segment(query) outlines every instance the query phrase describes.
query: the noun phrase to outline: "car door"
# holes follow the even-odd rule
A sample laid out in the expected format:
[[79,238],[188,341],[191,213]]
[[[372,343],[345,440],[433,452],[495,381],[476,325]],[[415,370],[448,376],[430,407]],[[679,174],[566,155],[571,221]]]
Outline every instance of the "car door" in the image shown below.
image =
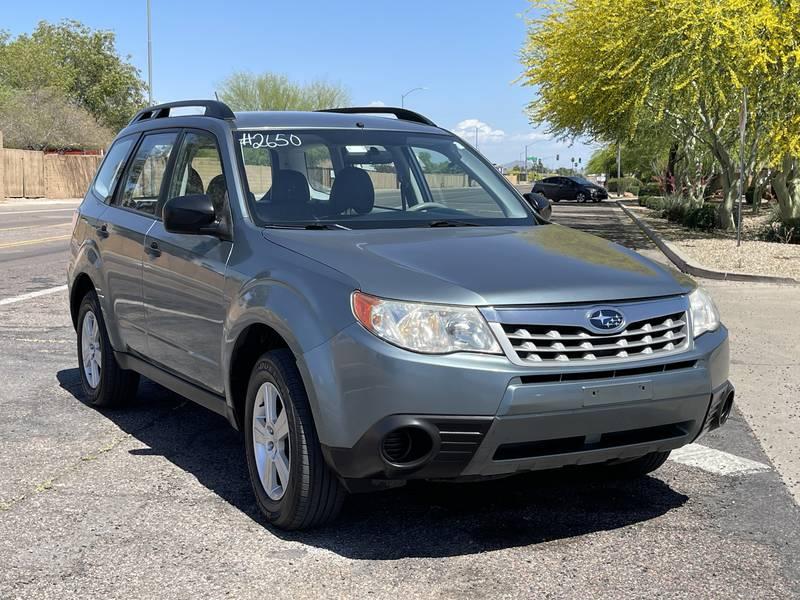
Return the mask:
[[[148,233],[144,242],[143,283],[144,304],[147,317],[148,345],[151,359],[174,373],[221,394],[224,390],[221,364],[221,353],[225,305],[223,293],[226,267],[232,247],[232,241],[209,235],[194,235],[171,233],[164,228],[163,220],[158,219]],[[186,130],[180,142],[164,201],[174,197],[192,194],[208,194],[213,201],[218,219],[228,219],[227,180],[223,171],[217,140],[212,133],[199,130]]]
[[146,319],[143,304],[142,285],[142,264],[145,235],[155,222],[155,212],[167,166],[178,135],[178,131],[159,131],[143,135],[124,173],[112,203],[102,216],[103,223],[98,230],[99,237],[103,238],[102,247],[109,305],[113,308],[117,329],[125,350],[147,355]]

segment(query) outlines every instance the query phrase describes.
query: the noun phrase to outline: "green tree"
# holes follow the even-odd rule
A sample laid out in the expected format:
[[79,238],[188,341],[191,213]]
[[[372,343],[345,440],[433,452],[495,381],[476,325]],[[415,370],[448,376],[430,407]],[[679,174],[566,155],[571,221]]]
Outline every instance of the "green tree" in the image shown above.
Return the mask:
[[4,134],[4,145],[17,148],[38,150],[51,149],[59,150],[68,149],[92,149],[106,147],[113,138],[113,134],[108,128],[104,127],[84,108],[73,101],[66,99],[58,90],[40,89],[35,91],[23,91],[15,90],[2,95],[0,102],[0,129]]
[[74,20],[64,20],[56,24],[41,21],[30,35],[24,34],[12,39],[6,34],[0,37],[0,85],[9,88],[34,92],[41,90],[59,91],[63,97],[88,111],[104,126],[115,131],[125,126],[136,110],[143,106],[146,87],[137,70],[129,61],[129,57],[121,57],[116,50],[114,32],[94,30]]
[[[744,149],[746,156],[745,175],[767,160],[781,169],[784,162],[777,156],[795,156],[800,137],[797,99],[798,3],[769,0],[531,0],[546,11],[530,22],[528,39],[523,52],[524,83],[536,87],[537,96],[528,107],[534,123],[549,123],[553,131],[564,136],[582,135],[610,142],[639,140],[653,126],[681,146],[690,146],[693,168],[702,163],[704,152],[712,156],[724,190],[719,213],[719,224],[730,228],[739,175],[737,156],[740,150],[737,130],[742,87],[750,90],[749,123]],[[574,44],[590,28],[593,32],[592,44]]]
[[338,84],[319,80],[306,84],[294,83],[285,75],[266,73],[258,75],[237,71],[225,80],[218,91],[219,98],[234,110],[243,111],[274,110],[301,110],[306,111],[345,106],[349,103],[349,96],[345,88]]

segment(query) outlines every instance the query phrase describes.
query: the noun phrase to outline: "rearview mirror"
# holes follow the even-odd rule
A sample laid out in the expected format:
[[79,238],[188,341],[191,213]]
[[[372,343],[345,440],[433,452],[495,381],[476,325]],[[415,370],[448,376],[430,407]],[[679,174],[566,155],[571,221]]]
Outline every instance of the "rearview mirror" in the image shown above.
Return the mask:
[[163,216],[164,228],[169,232],[187,234],[200,234],[213,235],[217,234],[216,218],[214,206],[211,199],[206,194],[191,194],[193,195],[180,196],[172,198],[165,203],[163,210]]
[[523,194],[523,196],[529,204],[536,212],[539,216],[548,221],[550,220],[552,213],[552,207],[551,203],[544,195],[534,192],[530,192]]

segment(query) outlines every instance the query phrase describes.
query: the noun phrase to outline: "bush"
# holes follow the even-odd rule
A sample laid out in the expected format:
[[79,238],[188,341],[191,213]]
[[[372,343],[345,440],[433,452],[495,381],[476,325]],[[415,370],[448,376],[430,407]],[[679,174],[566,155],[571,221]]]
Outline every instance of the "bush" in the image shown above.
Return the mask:
[[607,183],[607,190],[611,193],[618,193],[619,188],[621,187],[623,192],[629,192],[639,196],[640,189],[642,184],[639,180],[633,177],[624,177],[620,179],[614,178],[610,178]]
[[665,198],[658,196],[644,196],[640,195],[638,202],[639,205],[653,210],[661,212],[664,208],[665,204]]
[[697,208],[690,209],[685,213],[683,223],[691,229],[696,229],[706,231],[711,231],[717,227],[717,210],[715,206],[708,204],[704,204]]
[[672,196],[664,199],[662,207],[661,216],[667,220],[680,223],[684,223],[685,218],[688,211],[688,204],[684,199],[678,196]]
[[639,193],[640,196],[659,196],[663,194],[662,186],[657,182],[647,182],[649,183],[644,183],[640,186]]
[[774,211],[769,223],[761,233],[759,237],[766,241],[784,243],[800,244],[800,219],[785,221],[782,220],[778,211]]

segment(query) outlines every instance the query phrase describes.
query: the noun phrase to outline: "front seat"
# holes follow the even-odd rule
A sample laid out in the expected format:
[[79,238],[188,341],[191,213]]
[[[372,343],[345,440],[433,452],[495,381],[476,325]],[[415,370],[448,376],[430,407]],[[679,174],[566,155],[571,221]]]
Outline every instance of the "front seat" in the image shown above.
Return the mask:
[[337,173],[331,188],[329,200],[332,215],[340,215],[351,209],[356,215],[363,215],[371,212],[374,206],[375,200],[374,186],[369,175],[365,170],[354,167],[346,167]]
[[226,183],[224,175],[221,174],[214,177],[209,183],[206,193],[211,200],[214,207],[217,218],[221,218],[224,209],[226,193]]
[[189,169],[187,185],[185,195],[200,194],[204,194],[204,187],[202,179],[198,172],[190,166]]
[[269,203],[264,207],[270,218],[277,218],[285,220],[305,220],[313,218],[310,205],[310,188],[305,176],[301,172],[290,170],[279,170],[276,175],[269,193]]

